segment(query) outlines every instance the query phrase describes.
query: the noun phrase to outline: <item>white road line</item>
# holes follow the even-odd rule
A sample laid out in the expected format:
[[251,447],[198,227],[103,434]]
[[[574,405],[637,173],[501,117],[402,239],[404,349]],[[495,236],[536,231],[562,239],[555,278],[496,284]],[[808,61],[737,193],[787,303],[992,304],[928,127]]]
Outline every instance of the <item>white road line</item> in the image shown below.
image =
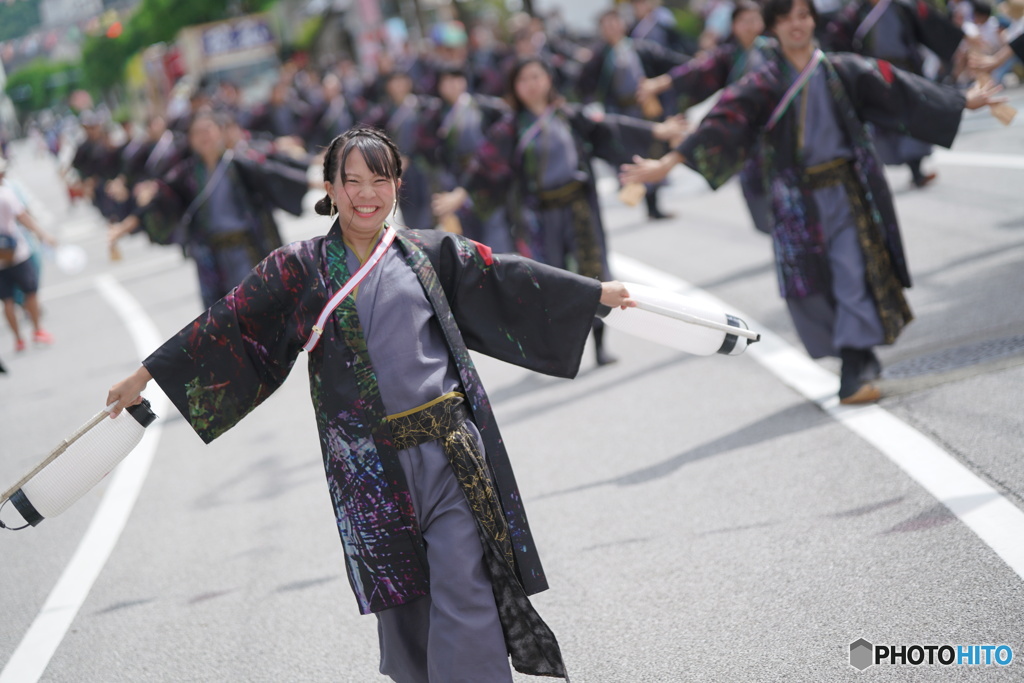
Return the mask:
[[[151,276],[180,267],[186,261],[178,249],[174,251],[155,255],[146,254],[139,260],[135,262],[118,264],[109,266],[110,272],[103,274],[104,277],[115,276],[119,282],[135,279],[142,276]],[[50,300],[83,293],[92,290],[96,285],[96,275],[68,279],[51,285],[46,285],[40,290],[43,299]]]
[[[133,452],[113,471],[101,502],[76,551],[29,629],[0,674],[0,683],[35,683],[40,679],[112,552],[126,523],[146,477],[162,431],[162,420],[158,420],[147,428],[143,439]],[[162,342],[159,332],[136,299],[109,274],[96,277],[95,286],[119,315],[127,328],[139,355],[146,356]],[[168,398],[157,389],[146,392],[157,415],[165,415],[169,405]]]
[[933,154],[935,162],[941,165],[956,165],[963,166],[1020,170],[1024,169],[1024,155],[1008,154],[996,154],[963,152],[938,149],[934,149]]
[[749,316],[682,280],[622,255],[611,254],[611,267],[616,277],[707,299],[746,321],[750,328],[762,332],[762,341],[746,350],[755,360],[780,379],[879,450],[954,514],[1003,560],[1015,572],[1024,580],[1024,512],[930,439],[878,405],[860,407],[840,406],[837,396],[838,379],[804,354],[775,335],[765,334],[766,328]]

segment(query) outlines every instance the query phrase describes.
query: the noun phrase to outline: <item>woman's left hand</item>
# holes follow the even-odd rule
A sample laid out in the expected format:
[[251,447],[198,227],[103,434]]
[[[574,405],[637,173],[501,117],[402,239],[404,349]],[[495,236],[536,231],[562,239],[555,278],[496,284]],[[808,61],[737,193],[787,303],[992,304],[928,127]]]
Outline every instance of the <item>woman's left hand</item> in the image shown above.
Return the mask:
[[625,286],[618,281],[601,282],[602,292],[600,303],[611,308],[620,308],[624,310],[629,307],[635,307],[637,304],[630,296]]

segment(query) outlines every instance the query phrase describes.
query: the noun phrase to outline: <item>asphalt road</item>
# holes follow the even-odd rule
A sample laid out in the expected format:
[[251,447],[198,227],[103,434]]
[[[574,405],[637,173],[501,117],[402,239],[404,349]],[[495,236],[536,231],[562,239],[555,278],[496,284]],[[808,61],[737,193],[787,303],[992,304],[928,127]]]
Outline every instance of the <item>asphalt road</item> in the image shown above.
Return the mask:
[[[1021,570],[963,520],[995,499],[1019,512],[1024,505],[1024,267],[1024,119],[1005,129],[983,115],[970,115],[952,152],[934,157],[940,180],[923,191],[911,191],[906,169],[890,170],[915,285],[908,295],[917,318],[896,345],[879,353],[886,368],[883,408],[993,490],[975,505],[942,504],[880,446],[854,431],[823,397],[809,396],[769,354],[700,358],[610,331],[609,344],[621,362],[595,369],[590,348],[578,379],[558,381],[481,357],[478,362],[517,472],[552,587],[534,601],[559,638],[573,682],[1024,680],[1024,593]],[[375,619],[360,616],[346,582],[301,362],[281,390],[229,434],[205,447],[180,417],[165,411],[153,461],[124,529],[62,637],[50,635],[52,659],[19,647],[75,553],[112,482],[111,476],[64,514],[28,531],[0,534],[0,667],[16,653],[42,662],[46,682],[239,681],[378,681]],[[90,257],[85,270],[70,275],[47,263],[42,298],[56,345],[13,356],[11,333],[0,329],[0,354],[10,373],[0,377],[0,483],[5,488],[103,405],[107,387],[136,368],[141,351],[96,277],[110,274],[138,303],[163,338],[200,312],[194,270],[173,250],[130,239],[122,262],[107,261],[102,228],[89,206],[69,207],[50,162],[20,147],[10,173],[40,200],[34,210],[62,241],[83,246]],[[776,287],[769,241],[751,228],[735,182],[713,194],[694,175],[680,171],[663,195],[675,219],[653,223],[609,194],[606,213],[611,245],[629,274],[672,275],[702,288],[762,325],[767,343],[800,347]],[[1007,644],[1016,656],[1009,666],[878,665],[861,672],[849,665],[850,644],[861,637],[875,644]],[[288,239],[301,239],[328,228],[313,212],[284,223]],[[832,382],[825,395],[837,388],[837,363],[823,360],[812,367]],[[1024,528],[998,528],[1024,547]]]

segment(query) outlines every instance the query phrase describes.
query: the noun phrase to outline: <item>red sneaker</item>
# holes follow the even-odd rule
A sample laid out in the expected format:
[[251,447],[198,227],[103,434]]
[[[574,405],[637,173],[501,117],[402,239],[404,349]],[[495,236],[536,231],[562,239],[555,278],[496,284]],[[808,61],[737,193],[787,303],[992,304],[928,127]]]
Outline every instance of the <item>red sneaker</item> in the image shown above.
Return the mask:
[[15,345],[15,352],[23,352],[26,348],[25,342],[21,339],[17,339]]
[[47,345],[52,344],[54,340],[51,334],[44,330],[40,329],[34,333],[33,339],[34,343],[39,344],[43,344]]

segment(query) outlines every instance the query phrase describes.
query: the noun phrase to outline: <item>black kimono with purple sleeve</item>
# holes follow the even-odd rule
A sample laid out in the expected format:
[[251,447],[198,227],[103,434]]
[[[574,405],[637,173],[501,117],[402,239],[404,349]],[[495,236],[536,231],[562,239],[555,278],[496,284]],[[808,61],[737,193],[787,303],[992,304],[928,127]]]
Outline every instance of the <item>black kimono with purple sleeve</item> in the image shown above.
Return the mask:
[[680,111],[701,103],[728,85],[738,80],[749,71],[760,63],[760,49],[772,43],[762,37],[747,51],[734,39],[727,40],[714,48],[668,70],[667,74],[672,78],[672,94],[677,96]]
[[[602,102],[608,111],[640,115],[640,109],[633,92],[624,99],[617,99],[612,91],[612,82],[616,67],[614,63],[613,46],[606,43],[598,48],[592,57],[583,67],[577,83],[578,92],[584,100]],[[626,39],[631,41],[645,77],[654,77],[688,61],[689,55],[672,51],[655,42],[643,39]]]
[[[946,64],[951,61],[963,38],[963,32],[945,15],[925,0],[893,0],[893,9],[898,13],[905,33],[904,40],[909,44],[924,46],[933,52]],[[877,47],[869,43],[874,39],[871,31],[862,39],[856,36],[857,30],[874,7],[867,0],[850,2],[826,28],[826,49],[839,52],[854,52],[867,55],[878,54]],[[924,58],[915,52],[909,63],[896,65],[920,75]]]
[[[553,148],[540,134],[522,142],[535,117],[525,112],[509,113],[488,129],[486,138],[461,179],[478,211],[486,214],[502,206],[506,208],[517,251],[521,254],[558,267],[567,268],[566,256],[551,248],[551,241],[560,244],[573,242],[574,271],[592,277],[608,278],[605,239],[592,164],[593,158],[599,158],[616,167],[629,162],[633,156],[648,153],[654,140],[654,123],[631,117],[618,115],[591,115],[578,106],[563,106],[555,109],[552,116],[567,124],[571,132],[570,147]],[[554,217],[544,212],[549,200],[545,197],[550,188],[544,187],[545,159],[567,158],[572,151],[578,162],[572,188],[567,191],[563,215]],[[543,232],[561,233],[564,239],[545,240]],[[590,241],[589,257],[583,254],[583,232]]]
[[[280,209],[297,216],[302,214],[302,201],[309,188],[305,170],[279,159],[265,158],[258,162],[228,150],[225,161],[227,168],[223,181],[231,184],[245,203],[251,219],[249,230],[251,242],[260,258],[283,244],[272,210]],[[182,160],[162,178],[158,179],[159,192],[151,203],[138,211],[142,226],[152,241],[162,244],[184,244],[204,242],[208,237],[196,215],[209,208],[196,200],[203,194],[204,188],[200,183],[197,169],[203,162],[194,154]]]
[[[746,50],[734,37],[666,72],[672,79],[671,91],[665,94],[675,98],[679,111],[683,111],[706,100],[727,86],[737,81],[750,71],[758,67],[763,60],[762,50],[775,45],[774,40],[762,36],[758,38],[750,48]],[[739,175],[742,191],[755,227],[762,232],[771,234],[772,220],[764,192],[763,181],[755,152],[743,167]]]
[[[399,249],[418,278],[434,310],[461,380],[473,420],[479,429],[508,526],[515,557],[515,573],[526,595],[546,589],[547,583],[526,518],[521,496],[486,394],[468,351],[472,349],[545,374],[574,377],[600,297],[600,283],[512,255],[492,255],[487,247],[442,231],[401,231],[391,249]],[[320,342],[308,356],[312,401],[318,425],[327,481],[346,558],[347,573],[361,612],[371,613],[409,602],[430,591],[426,555],[404,472],[401,467],[354,302],[350,297],[331,315]],[[145,366],[200,437],[207,443],[223,434],[268,397],[285,380],[326,301],[350,278],[338,223],[327,235],[274,250],[236,289],[175,335],[144,361]]]
[[[781,293],[787,299],[829,292],[830,280],[826,244],[801,157],[799,106],[790,106],[771,131],[764,128],[795,75],[779,51],[770,50],[763,65],[727,89],[696,131],[678,147],[687,165],[703,175],[715,190],[739,170],[754,147],[759,144],[766,191],[771,199],[775,223],[772,234]],[[835,101],[835,108],[854,153],[853,165],[874,225],[882,236],[899,281],[908,288],[910,280],[891,192],[864,124],[869,122],[936,144],[950,147],[956,134],[965,101],[960,92],[892,67],[886,62],[849,54],[829,54],[819,68],[826,68],[827,83]]]
[[[463,175],[462,185],[475,200],[493,206],[504,203],[513,190],[520,188],[528,193],[536,191],[537,178],[531,178],[525,162],[525,154],[516,152],[522,127],[517,120],[517,114],[509,112],[489,128],[484,142]],[[592,178],[591,160],[596,157],[605,160],[614,167],[630,162],[633,155],[646,151],[654,141],[652,123],[639,119],[617,115],[590,115],[579,106],[563,106],[555,113],[568,121],[573,130],[580,156],[582,170]]]
[[1024,61],[1024,34],[1023,34],[1010,41],[1009,46],[1015,56]]

